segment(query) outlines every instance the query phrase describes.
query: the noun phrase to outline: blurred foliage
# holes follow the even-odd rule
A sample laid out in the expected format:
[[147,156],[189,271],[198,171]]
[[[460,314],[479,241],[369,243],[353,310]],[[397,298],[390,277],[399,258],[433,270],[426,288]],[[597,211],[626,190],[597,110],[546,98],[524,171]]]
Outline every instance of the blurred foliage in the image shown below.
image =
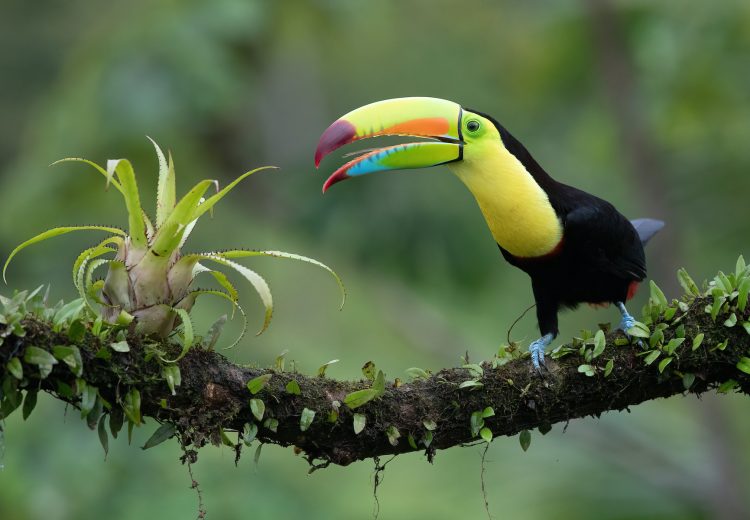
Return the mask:
[[[639,133],[658,155],[659,169],[645,179],[630,167],[628,148],[604,85],[592,1],[538,2],[365,2],[361,0],[263,0],[65,2],[8,0],[0,17],[0,207],[0,256],[53,221],[113,223],[114,194],[69,166],[48,169],[53,160],[76,154],[102,162],[116,154],[134,161],[145,194],[155,190],[158,168],[144,135],[155,137],[187,165],[178,191],[206,176],[226,182],[260,163],[283,167],[278,175],[254,178],[227,198],[212,224],[193,233],[196,251],[216,245],[219,228],[237,245],[301,252],[337,268],[349,288],[350,302],[341,313],[335,312],[336,290],[321,271],[259,263],[256,267],[277,289],[276,320],[264,337],[247,339],[230,355],[239,362],[270,364],[281,350],[308,374],[328,359],[342,359],[328,370],[331,377],[359,377],[359,367],[371,358],[392,378],[411,365],[434,369],[453,363],[467,349],[473,360],[492,357],[511,323],[533,299],[526,277],[502,262],[471,196],[445,169],[377,176],[319,195],[325,171],[315,174],[311,156],[321,131],[336,117],[367,102],[404,95],[440,96],[497,116],[556,178],[608,198],[628,216],[665,217],[669,227],[649,246],[650,274],[671,297],[678,287],[671,274],[682,264],[698,278],[732,264],[739,253],[747,254],[750,85],[750,4],[745,2],[613,1],[621,43],[632,66],[632,106],[640,118]],[[740,506],[747,514],[750,464],[744,442],[750,427],[743,399],[708,397],[647,403],[625,413],[572,423],[564,435],[558,427],[522,452],[516,439],[496,439],[488,455],[487,480],[491,511],[498,518],[731,518]],[[27,424],[14,417],[5,424],[5,452],[0,473],[0,519],[27,519],[187,517],[198,510],[174,442],[145,453],[116,441],[105,464],[96,438],[64,418],[61,406],[43,397]],[[365,518],[372,514],[371,465],[331,468],[308,477],[304,461],[282,449],[266,449],[255,472],[249,460],[234,468],[230,449],[205,449],[195,470],[212,517]],[[416,455],[400,457],[388,466],[379,493],[382,519],[476,517],[484,514],[479,482],[479,455],[472,448],[439,453],[433,467]],[[76,251],[94,245],[84,239],[40,246],[9,271],[10,290],[51,282],[53,299],[74,297],[67,270],[54,268],[57,258],[75,259]],[[600,321],[616,321],[616,311],[581,310],[561,316],[562,338]],[[197,307],[196,325],[205,329],[221,311],[218,306]],[[514,339],[533,340],[536,325],[529,314],[514,330]],[[140,427],[139,446],[152,431]]]

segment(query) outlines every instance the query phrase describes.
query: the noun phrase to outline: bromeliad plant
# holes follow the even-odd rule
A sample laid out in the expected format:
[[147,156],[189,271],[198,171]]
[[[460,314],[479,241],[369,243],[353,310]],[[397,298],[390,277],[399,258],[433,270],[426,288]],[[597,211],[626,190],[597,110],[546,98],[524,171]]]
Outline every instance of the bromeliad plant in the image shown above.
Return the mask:
[[[273,309],[272,295],[266,281],[254,271],[233,261],[238,258],[260,256],[292,259],[314,264],[328,271],[335,279],[342,291],[342,306],[345,294],[342,282],[334,271],[324,264],[308,257],[279,251],[235,250],[182,254],[181,249],[199,218],[211,209],[241,181],[256,172],[276,167],[263,167],[244,173],[220,191],[216,180],[201,180],[180,200],[176,201],[175,172],[171,154],[167,160],[157,143],[151,140],[158,156],[159,168],[156,207],[156,219],[153,224],[141,207],[135,174],[131,163],[126,159],[108,160],[106,169],[91,161],[79,158],[66,158],[52,164],[71,161],[89,164],[105,177],[107,186],[111,185],[122,194],[128,214],[128,233],[115,227],[93,225],[52,228],[22,243],[11,252],[3,268],[3,279],[9,263],[16,254],[28,246],[47,239],[75,231],[106,231],[111,235],[96,245],[81,252],[73,264],[73,281],[85,305],[97,316],[97,310],[91,302],[99,303],[102,318],[108,322],[124,325],[135,321],[136,332],[165,338],[182,322],[185,326],[185,338],[193,336],[188,314],[199,296],[210,294],[227,300],[243,315],[243,334],[246,326],[245,314],[238,302],[238,291],[223,272],[210,269],[200,262],[211,263],[235,270],[255,288],[265,308],[265,315],[259,334],[269,326]],[[191,289],[195,277],[202,272],[212,276],[223,289]],[[94,281],[95,270],[108,265],[108,272],[104,279]],[[216,193],[206,198],[205,194],[212,186],[216,186]],[[183,354],[191,346],[183,344]]]

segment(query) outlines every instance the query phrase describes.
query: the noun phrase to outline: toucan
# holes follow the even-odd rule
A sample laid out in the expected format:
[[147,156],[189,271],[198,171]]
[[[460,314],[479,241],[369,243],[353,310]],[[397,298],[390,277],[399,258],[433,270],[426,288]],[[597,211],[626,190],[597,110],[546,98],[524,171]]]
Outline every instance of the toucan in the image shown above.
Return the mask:
[[545,171],[522,144],[491,116],[448,100],[426,97],[406,97],[375,102],[349,112],[329,126],[321,136],[315,154],[316,168],[327,154],[353,141],[384,135],[413,136],[430,139],[370,150],[341,166],[324,182],[323,192],[341,180],[381,171],[424,168],[445,164],[472,193],[505,260],[530,275],[541,337],[531,343],[529,348],[533,365],[538,372],[544,364],[545,349],[558,334],[558,311],[562,308],[574,308],[581,303],[616,305],[623,317],[619,327],[626,332],[636,324],[624,304],[633,297],[639,284],[647,275],[643,245],[665,225],[662,221],[651,219],[628,220],[609,202],[579,189],[556,181]]

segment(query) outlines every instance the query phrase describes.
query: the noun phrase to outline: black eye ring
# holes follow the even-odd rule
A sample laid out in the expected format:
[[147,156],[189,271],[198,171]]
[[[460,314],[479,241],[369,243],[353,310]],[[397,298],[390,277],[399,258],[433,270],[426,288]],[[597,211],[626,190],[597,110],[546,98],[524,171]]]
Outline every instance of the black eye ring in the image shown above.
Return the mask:
[[475,132],[480,129],[480,124],[478,121],[474,120],[470,120],[467,124],[466,129],[470,132]]

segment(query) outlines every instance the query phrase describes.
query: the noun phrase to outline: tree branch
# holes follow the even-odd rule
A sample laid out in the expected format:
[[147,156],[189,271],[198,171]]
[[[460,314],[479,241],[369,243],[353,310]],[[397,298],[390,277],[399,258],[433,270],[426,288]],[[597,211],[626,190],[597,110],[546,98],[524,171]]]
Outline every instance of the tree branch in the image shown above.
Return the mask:
[[[100,349],[110,350],[108,344],[88,332],[76,343],[82,355],[83,377],[117,413],[126,393],[135,387],[141,394],[141,415],[176,425],[183,445],[227,442],[221,431],[242,431],[245,424],[258,423],[259,442],[298,447],[310,459],[344,465],[374,456],[414,451],[408,436],[431,457],[435,451],[480,440],[472,426],[472,413],[492,407],[495,413],[483,421],[496,437],[533,429],[548,430],[552,424],[611,410],[621,410],[647,400],[685,393],[684,383],[691,383],[689,392],[702,393],[733,378],[740,392],[750,393],[750,377],[736,367],[738,362],[750,349],[750,337],[742,325],[748,313],[741,314],[736,326],[728,327],[721,316],[714,322],[704,309],[712,298],[700,296],[678,310],[664,329],[660,360],[645,364],[647,347],[622,343],[621,332],[607,334],[605,350],[596,358],[584,360],[578,346],[560,359],[548,359],[549,372],[542,378],[534,372],[526,355],[505,364],[483,362],[481,375],[474,369],[452,368],[403,384],[387,383],[383,395],[352,411],[343,403],[347,393],[372,387],[370,380],[347,382],[289,372],[241,367],[215,352],[195,347],[178,363],[183,380],[172,396],[162,374],[162,364],[146,356],[148,338],[129,335],[130,352],[111,352],[111,359],[102,359]],[[49,324],[29,316],[23,322],[24,336],[8,334],[0,348],[0,381],[12,380],[7,363],[14,357],[23,360],[28,347],[35,346],[50,351],[54,345],[71,345],[67,334],[54,332]],[[41,379],[36,365],[23,364],[26,389],[40,388],[80,408],[82,398],[65,389],[76,389],[76,376],[60,361],[46,378]],[[248,401],[255,397],[265,403],[264,417],[278,420],[275,431],[254,418]],[[668,356],[668,341],[682,333],[685,339],[661,374],[657,364]],[[271,378],[254,397],[247,388],[248,381],[265,373]],[[367,419],[364,429],[356,435],[353,428],[353,413],[360,413]],[[301,431],[300,422],[304,409],[316,412],[307,431]],[[287,391],[287,384],[294,379],[299,385],[300,395]],[[699,333],[705,334],[702,344],[693,351],[692,342]],[[591,377],[578,370],[582,363],[591,366]],[[462,388],[458,385],[470,379],[482,384]],[[612,369],[605,377],[605,367],[611,358]],[[396,440],[394,427],[400,435]]]

